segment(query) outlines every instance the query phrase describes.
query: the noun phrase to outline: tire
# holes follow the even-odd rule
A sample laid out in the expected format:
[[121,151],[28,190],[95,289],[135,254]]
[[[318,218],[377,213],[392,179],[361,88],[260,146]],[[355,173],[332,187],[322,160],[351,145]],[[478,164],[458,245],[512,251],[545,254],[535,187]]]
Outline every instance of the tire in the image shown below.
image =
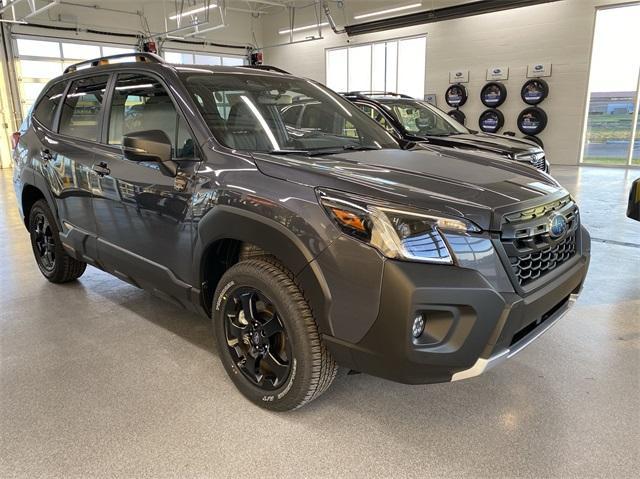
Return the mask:
[[[212,319],[221,360],[227,372],[237,387],[244,396],[259,406],[272,411],[286,411],[296,409],[319,397],[330,386],[336,375],[337,365],[323,343],[309,306],[293,279],[292,274],[271,257],[250,258],[233,266],[222,276],[215,293],[212,308]],[[279,376],[272,373],[266,358],[270,355],[277,356],[276,367],[280,370],[287,366],[288,372]],[[274,321],[279,318],[279,331],[270,336],[264,332]]]
[[447,112],[448,115],[463,125],[466,123],[466,116],[463,111],[456,109],[454,109]]
[[518,128],[524,135],[531,136],[535,136],[541,133],[546,127],[548,122],[548,118],[544,110],[538,107],[529,107],[522,110],[517,119],[517,124]]
[[451,107],[457,108],[463,106],[466,102],[468,98],[467,88],[461,84],[457,83],[452,85],[446,90],[445,95],[445,102]]
[[480,116],[478,121],[479,127],[483,132],[488,133],[497,133],[504,125],[505,120],[502,112],[496,109],[491,109],[491,108],[484,111]]
[[52,283],[64,283],[76,280],[86,271],[86,263],[73,258],[66,253],[59,236],[59,232],[55,218],[46,201],[42,199],[34,203],[29,214],[29,230],[32,248],[36,262],[42,274]]
[[528,135],[523,137],[525,139],[533,142],[537,144],[540,148],[544,149],[544,144],[542,140],[539,137],[535,136],[530,136]]
[[547,98],[549,91],[549,87],[546,81],[539,78],[527,80],[521,89],[521,97],[524,102],[529,105],[537,105]]
[[482,89],[480,94],[481,102],[486,106],[490,108],[496,108],[502,105],[506,101],[507,95],[507,90],[505,85],[499,82],[488,82]]

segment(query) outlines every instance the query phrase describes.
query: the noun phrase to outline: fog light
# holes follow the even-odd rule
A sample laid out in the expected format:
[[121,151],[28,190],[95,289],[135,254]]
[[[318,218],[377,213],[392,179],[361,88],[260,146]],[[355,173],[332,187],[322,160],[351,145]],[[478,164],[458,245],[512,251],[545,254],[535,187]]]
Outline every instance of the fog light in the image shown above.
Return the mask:
[[425,323],[423,318],[422,315],[417,315],[414,320],[412,329],[412,333],[414,338],[419,338],[422,334],[424,330]]

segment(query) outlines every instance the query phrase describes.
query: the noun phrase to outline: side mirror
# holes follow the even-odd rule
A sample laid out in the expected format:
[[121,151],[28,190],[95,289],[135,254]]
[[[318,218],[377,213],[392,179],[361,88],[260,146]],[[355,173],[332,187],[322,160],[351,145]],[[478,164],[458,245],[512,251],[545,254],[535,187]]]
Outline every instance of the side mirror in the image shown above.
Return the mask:
[[633,182],[630,192],[627,213],[627,217],[635,220],[640,221],[640,177]]
[[138,162],[154,162],[158,163],[162,173],[168,176],[175,177],[178,171],[178,166],[176,162],[172,160],[172,150],[171,141],[165,132],[160,130],[146,130],[148,131],[132,132],[123,138],[122,147],[124,157],[128,160]]

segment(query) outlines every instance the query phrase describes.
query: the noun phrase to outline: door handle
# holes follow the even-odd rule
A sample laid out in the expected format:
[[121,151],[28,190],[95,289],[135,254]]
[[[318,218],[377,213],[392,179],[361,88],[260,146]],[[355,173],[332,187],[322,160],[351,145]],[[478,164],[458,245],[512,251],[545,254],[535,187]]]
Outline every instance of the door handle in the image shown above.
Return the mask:
[[94,164],[92,168],[95,173],[99,175],[97,176],[103,177],[110,174],[110,170],[106,162],[99,162],[101,163]]
[[48,163],[49,161],[53,160],[53,156],[49,149],[42,149],[41,152],[41,159],[44,163]]

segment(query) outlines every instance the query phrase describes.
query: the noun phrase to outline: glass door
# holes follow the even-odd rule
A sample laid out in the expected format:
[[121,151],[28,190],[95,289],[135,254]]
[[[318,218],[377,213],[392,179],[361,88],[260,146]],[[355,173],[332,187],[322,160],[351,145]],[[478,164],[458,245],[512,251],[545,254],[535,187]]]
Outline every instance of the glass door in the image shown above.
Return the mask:
[[597,11],[590,71],[588,108],[585,137],[581,162],[593,164],[619,165],[640,164],[640,156],[638,140],[638,94],[640,78],[640,35],[637,28],[640,23],[640,3],[626,6],[606,8]]

